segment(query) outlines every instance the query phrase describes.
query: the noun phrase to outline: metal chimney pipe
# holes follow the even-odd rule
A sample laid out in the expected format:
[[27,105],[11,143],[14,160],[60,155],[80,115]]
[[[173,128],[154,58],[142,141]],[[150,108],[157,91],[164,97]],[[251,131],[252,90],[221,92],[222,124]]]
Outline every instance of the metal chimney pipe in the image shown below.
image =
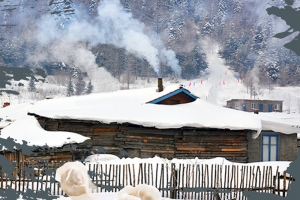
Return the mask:
[[163,90],[163,85],[162,78],[158,78],[158,92],[164,91]]

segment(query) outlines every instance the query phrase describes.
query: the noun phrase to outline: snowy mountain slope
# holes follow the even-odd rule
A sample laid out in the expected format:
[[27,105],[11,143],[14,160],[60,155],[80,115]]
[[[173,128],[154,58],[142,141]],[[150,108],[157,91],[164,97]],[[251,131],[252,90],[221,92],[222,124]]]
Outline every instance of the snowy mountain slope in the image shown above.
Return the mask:
[[[223,59],[218,56],[219,46],[208,40],[207,45],[204,44],[206,51],[209,67],[198,79],[188,80],[179,79],[177,83],[182,85],[200,98],[222,106],[226,105],[226,101],[235,98],[250,99],[250,93],[242,80],[232,71],[224,63]],[[58,98],[66,95],[66,86],[58,85],[53,82],[46,81],[52,77],[48,76],[45,83],[40,82],[36,84],[37,92],[28,92],[27,89],[28,82],[22,81],[23,87],[19,87],[18,92],[20,92],[19,96],[11,95],[4,93],[0,96],[0,106],[5,102],[9,102],[12,104],[16,104],[30,102],[43,99],[47,96]],[[300,87],[276,87],[270,88],[267,86],[263,86],[256,84],[257,94],[256,99],[264,99],[283,100],[283,111],[290,113],[300,113]],[[94,87],[93,93],[106,92],[119,90],[128,87],[120,82],[103,68],[95,68],[91,69],[88,69],[89,71],[91,81]],[[150,82],[139,78],[129,85],[129,89],[152,87],[157,85],[157,78],[150,78]],[[174,81],[164,77],[163,82],[164,86],[174,84]],[[17,85],[19,83],[14,81],[13,85]],[[12,86],[7,86],[7,89],[11,89]],[[90,81],[87,78],[86,82]]]

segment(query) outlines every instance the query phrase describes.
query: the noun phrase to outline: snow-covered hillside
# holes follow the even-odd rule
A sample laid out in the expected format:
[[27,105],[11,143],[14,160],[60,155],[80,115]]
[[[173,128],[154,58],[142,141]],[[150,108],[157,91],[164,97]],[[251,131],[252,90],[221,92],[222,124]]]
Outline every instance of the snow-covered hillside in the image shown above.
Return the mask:
[[[181,84],[186,88],[196,95],[201,98],[222,106],[226,105],[226,101],[235,98],[246,99],[250,99],[250,92],[245,85],[242,78],[241,79],[225,65],[223,59],[218,56],[218,45],[213,45],[211,42],[209,45],[205,45],[207,60],[209,64],[209,67],[198,79],[188,80],[179,79],[176,84]],[[66,87],[55,83],[52,76],[48,76],[46,79],[50,80],[45,83],[39,82],[36,86],[38,93],[27,91],[27,85],[26,81],[21,81],[25,86],[21,89],[17,90],[21,93],[18,96],[14,95],[8,95],[4,92],[0,98],[0,102],[1,106],[5,102],[10,102],[11,104],[15,104],[33,102],[37,100],[41,100],[47,96],[54,98],[64,97],[66,93]],[[262,99],[283,100],[283,111],[290,113],[300,113],[300,87],[273,87],[263,86],[253,83],[257,91],[256,99]],[[93,93],[114,91],[126,88],[128,86],[121,83],[103,68],[96,69],[89,69],[90,78],[94,88]],[[129,85],[129,89],[143,88],[157,86],[157,78],[151,78],[149,82],[144,79],[138,78],[135,82]],[[172,85],[175,82],[169,78],[164,78],[163,81],[164,86]],[[7,89],[12,89],[12,86],[7,86]],[[11,85],[17,85],[17,82],[16,82]]]

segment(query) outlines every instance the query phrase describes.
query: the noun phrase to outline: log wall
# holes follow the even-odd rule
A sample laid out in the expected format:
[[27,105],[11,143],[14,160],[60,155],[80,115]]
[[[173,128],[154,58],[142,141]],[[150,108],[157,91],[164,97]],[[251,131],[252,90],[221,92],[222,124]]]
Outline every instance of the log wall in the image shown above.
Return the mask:
[[248,163],[247,142],[247,131],[243,130],[202,129],[191,128],[171,129],[162,129],[150,128],[129,124],[105,124],[95,121],[65,120],[67,119],[52,119],[36,116],[39,122],[44,129],[50,131],[68,131],[77,133],[92,138],[77,146],[87,151],[81,151],[76,153],[76,159],[89,156],[91,151],[98,153],[107,153],[116,155],[120,157],[134,157],[147,158],[157,155],[161,157],[170,159],[175,158],[205,158],[224,157],[230,161]]

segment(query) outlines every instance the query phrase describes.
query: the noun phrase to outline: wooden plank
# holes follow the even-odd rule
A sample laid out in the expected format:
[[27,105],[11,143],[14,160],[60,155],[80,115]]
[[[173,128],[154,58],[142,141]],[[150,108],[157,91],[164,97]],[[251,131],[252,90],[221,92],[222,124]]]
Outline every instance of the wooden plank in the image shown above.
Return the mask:
[[[127,164],[128,168],[129,176],[129,182],[131,186],[133,183],[132,181],[131,170],[130,164]],[[135,173],[134,170],[133,173]]]
[[190,147],[181,147],[176,149],[178,150],[176,151],[198,151],[205,152],[206,150],[206,148],[198,147],[188,148]]
[[164,144],[170,144],[174,145],[172,140],[162,140],[150,139],[147,137],[140,138],[136,139],[137,138],[132,139],[134,138],[128,138],[125,137],[121,138],[114,138],[115,141],[122,142],[126,142],[124,143],[130,142],[141,143],[145,143],[146,140],[149,143]]
[[[133,142],[123,142],[125,143],[121,146],[128,146],[129,148],[133,148],[135,146],[144,148],[147,147],[155,147],[153,148],[158,147],[172,148],[174,147],[173,144],[169,144],[165,143],[162,144],[158,143],[149,143],[139,142],[141,143]],[[114,143],[117,144],[117,142]]]
[[103,134],[111,132],[112,133],[116,133],[116,135],[119,133],[121,133],[120,129],[114,128],[100,127],[96,127],[94,128],[93,128],[91,132],[95,133],[99,133]]
[[[164,164],[161,164],[160,177],[159,191],[160,189],[161,191],[164,186]],[[162,192],[162,197],[164,197],[164,192]]]
[[[161,135],[157,136],[147,135],[142,134],[141,136],[141,134],[137,135],[125,135],[120,133],[116,135],[118,136],[116,137],[120,138],[124,138],[135,139],[139,139],[143,140],[144,138],[155,140],[164,140],[167,138],[162,137]],[[167,139],[172,139],[174,140],[173,138],[169,138]]]
[[[179,189],[181,187],[181,178],[180,180],[181,176],[181,173],[182,163],[179,163],[179,166],[176,179],[177,179],[177,183]],[[181,198],[179,194],[180,194],[180,192],[178,188],[177,193],[177,197],[180,198]]]
[[[273,190],[273,194],[275,194],[276,186],[276,181],[278,173],[279,167],[278,165],[277,167],[274,181],[273,182],[273,188],[274,186]],[[279,178],[279,177],[278,176],[278,178]]]
[[171,129],[165,130],[153,128],[141,127],[126,127],[123,125],[122,125],[118,128],[125,134],[132,134],[136,133],[141,134],[139,133],[148,134],[155,134],[170,135],[174,135],[179,134],[180,130],[176,129]]
[[[273,180],[272,182],[273,177],[272,170],[273,172],[272,167],[271,165],[269,168],[268,177],[269,175],[269,184],[268,184],[270,188],[273,188],[272,187]],[[271,189],[270,190],[267,192],[271,193]]]
[[[185,183],[184,185],[185,179],[184,180],[185,170],[185,164],[182,164],[182,185],[181,183],[182,187],[185,187]],[[184,200],[185,198],[186,193],[183,191],[182,192],[182,196]]]
[[134,164],[132,164],[133,172],[133,186],[136,186],[136,182],[135,179],[136,181],[135,176],[135,171]]
[[223,152],[238,152],[245,151],[248,149],[246,148],[224,148],[220,150]]
[[279,176],[280,178],[280,174],[278,171],[277,175],[278,179],[277,177],[277,188],[278,194],[280,197],[280,180]]
[[239,130],[224,131],[220,129],[219,129],[215,131],[214,130],[198,131],[199,130],[188,131],[184,130],[183,132],[183,136],[200,136],[205,135],[214,136],[218,136],[222,135],[230,137],[231,136],[247,136],[247,133]]

